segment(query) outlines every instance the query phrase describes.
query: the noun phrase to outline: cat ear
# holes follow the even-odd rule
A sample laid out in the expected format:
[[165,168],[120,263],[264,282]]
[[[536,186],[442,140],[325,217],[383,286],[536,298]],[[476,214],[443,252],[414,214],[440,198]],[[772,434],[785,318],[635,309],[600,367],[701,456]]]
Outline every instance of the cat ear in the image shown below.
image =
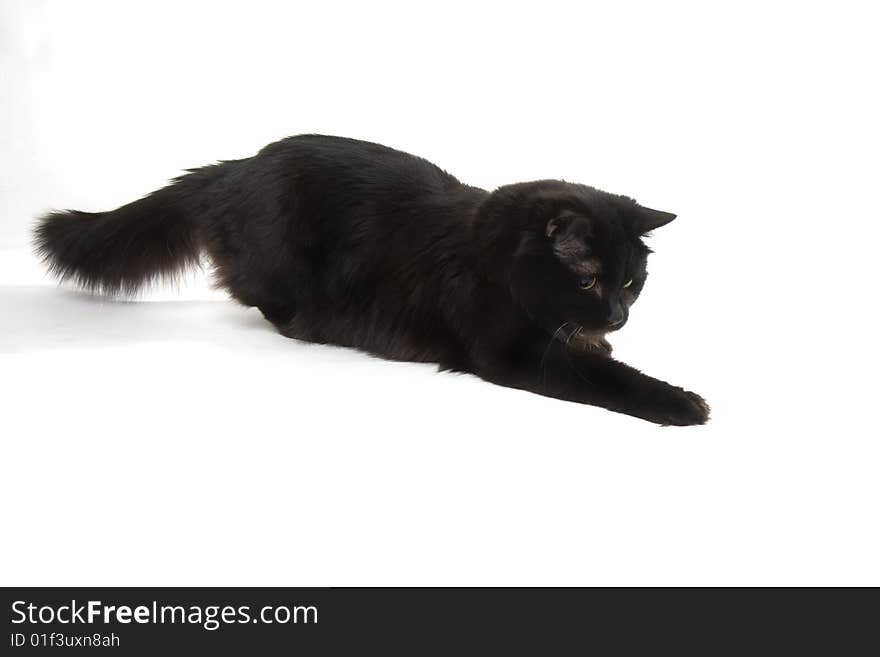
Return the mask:
[[547,221],[545,232],[546,236],[550,237],[560,228],[564,228],[568,223],[571,217],[565,216],[556,216]]
[[634,222],[637,234],[644,234],[669,223],[675,219],[677,215],[637,205]]

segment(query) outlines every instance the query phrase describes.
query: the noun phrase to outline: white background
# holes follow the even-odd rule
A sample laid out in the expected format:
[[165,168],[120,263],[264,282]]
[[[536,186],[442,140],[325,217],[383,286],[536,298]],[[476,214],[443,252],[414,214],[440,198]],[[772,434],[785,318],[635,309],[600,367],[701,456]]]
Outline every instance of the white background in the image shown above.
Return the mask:
[[[500,3],[25,2],[2,0],[0,6],[0,384],[2,414],[0,583],[25,585],[714,584],[880,584],[875,250],[878,236],[878,22],[865,3]],[[707,427],[663,428],[598,409],[559,402],[410,364],[388,363],[343,349],[301,344],[276,335],[260,316],[210,291],[203,272],[177,290],[156,291],[137,304],[95,299],[53,286],[26,249],[32,219],[50,208],[111,209],[154,189],[186,167],[252,154],[267,142],[306,131],[369,139],[422,155],[478,187],[553,176],[588,183],[680,215],[652,238],[651,280],[614,346],[618,358],[705,395],[714,411]]]

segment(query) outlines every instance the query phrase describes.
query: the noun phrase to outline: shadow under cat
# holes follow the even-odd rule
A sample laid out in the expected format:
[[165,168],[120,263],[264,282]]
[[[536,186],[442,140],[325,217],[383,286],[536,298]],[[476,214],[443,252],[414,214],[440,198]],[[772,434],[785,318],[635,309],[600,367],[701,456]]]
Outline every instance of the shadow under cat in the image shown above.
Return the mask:
[[114,300],[85,293],[46,286],[2,286],[0,290],[0,306],[6,310],[0,321],[0,353],[19,353],[81,347],[91,348],[173,340],[200,342],[208,341],[237,349],[276,350],[295,350],[297,343],[278,335],[265,322],[255,309],[247,309],[228,301],[134,301]]

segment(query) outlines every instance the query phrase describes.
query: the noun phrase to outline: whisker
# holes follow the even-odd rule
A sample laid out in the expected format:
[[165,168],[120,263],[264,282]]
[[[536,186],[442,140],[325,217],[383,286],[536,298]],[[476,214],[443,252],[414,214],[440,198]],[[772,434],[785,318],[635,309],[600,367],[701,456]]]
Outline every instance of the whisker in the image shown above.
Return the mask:
[[582,326],[578,326],[577,330],[576,331],[572,331],[565,343],[565,347],[568,348],[573,338],[574,338],[582,332],[583,328]]
[[542,356],[539,367],[541,375],[542,385],[546,386],[546,373],[545,362],[551,348],[560,332],[567,326],[569,322],[565,321],[554,331]]
[[[594,384],[582,374],[571,360],[571,356],[569,350],[565,349],[565,357],[567,362],[572,370],[580,379],[589,384],[592,385]],[[574,337],[581,334],[583,332],[583,328],[581,325],[577,330],[573,332],[566,343],[566,347],[568,346],[568,342]],[[584,350],[586,350],[585,346]]]
[[[578,337],[582,334],[583,330],[583,326],[580,326],[576,334]],[[586,350],[586,346],[584,346],[584,350]]]

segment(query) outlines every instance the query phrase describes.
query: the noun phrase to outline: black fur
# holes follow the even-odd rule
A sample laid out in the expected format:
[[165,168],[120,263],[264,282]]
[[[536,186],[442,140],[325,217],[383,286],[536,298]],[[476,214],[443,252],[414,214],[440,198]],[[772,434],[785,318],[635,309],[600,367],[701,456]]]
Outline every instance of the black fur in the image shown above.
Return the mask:
[[605,334],[621,326],[645,282],[647,250],[639,237],[673,219],[674,215],[643,208],[630,199],[581,185],[551,180],[503,186],[491,193],[462,183],[426,160],[376,144],[334,137],[303,134],[270,144],[253,157],[195,169],[146,197],[108,213],[60,212],[43,217],[35,232],[36,246],[54,273],[95,291],[130,294],[155,277],[168,277],[197,262],[202,251],[214,262],[218,283],[243,304],[257,307],[284,335],[308,341],[352,346],[386,358],[440,363],[441,368],[473,373],[488,381],[567,400],[596,405],[663,424],[700,424],[708,419],[708,405],[695,394],[647,376],[611,358]]

